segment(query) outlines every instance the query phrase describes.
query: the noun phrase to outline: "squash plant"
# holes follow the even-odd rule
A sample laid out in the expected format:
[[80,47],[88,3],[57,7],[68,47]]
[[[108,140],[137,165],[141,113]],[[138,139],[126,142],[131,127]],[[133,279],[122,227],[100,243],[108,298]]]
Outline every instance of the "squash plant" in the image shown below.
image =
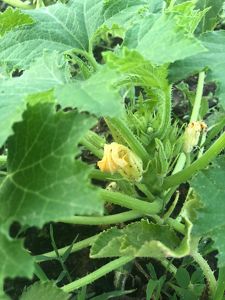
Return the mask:
[[[55,258],[90,246],[90,259],[113,257],[110,262],[91,273],[59,288],[49,282],[41,285],[36,284],[22,295],[21,299],[36,299],[46,294],[46,299],[69,299],[69,293],[81,288],[138,257],[154,258],[164,265],[172,264],[170,259],[191,256],[202,270],[209,299],[224,300],[225,278],[225,246],[224,237],[225,215],[224,189],[225,161],[222,151],[225,147],[225,134],[223,130],[225,122],[225,82],[224,78],[225,38],[221,14],[223,1],[127,0],[72,0],[54,3],[40,0],[29,3],[18,0],[4,0],[17,8],[7,8],[0,16],[0,143],[2,147],[0,164],[0,217],[1,263],[0,267],[1,299],[9,298],[3,291],[4,278],[24,277],[31,278],[43,260]],[[10,237],[10,228],[15,221],[24,229],[34,226],[40,228],[48,222],[60,222],[89,225],[112,224],[111,228],[65,248],[35,257],[24,248],[22,239]],[[198,80],[195,91],[185,92],[190,104],[186,120],[178,118],[173,110],[174,90],[178,82],[197,74]],[[213,239],[213,249],[218,250],[217,265],[219,272],[215,275],[200,250],[206,239]],[[209,109],[203,91],[208,81],[216,83],[216,105]],[[185,201],[181,204],[179,186],[187,181],[189,185]],[[82,149],[86,149],[94,155],[96,163],[86,163],[82,155]],[[100,117],[107,125],[107,131],[98,135],[95,129]],[[123,208],[117,215],[107,211],[106,202]]]

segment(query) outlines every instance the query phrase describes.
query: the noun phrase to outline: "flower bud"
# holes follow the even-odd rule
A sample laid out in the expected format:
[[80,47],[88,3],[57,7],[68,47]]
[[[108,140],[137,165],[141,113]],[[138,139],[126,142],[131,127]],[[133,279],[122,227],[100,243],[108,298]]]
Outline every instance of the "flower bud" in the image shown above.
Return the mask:
[[121,175],[129,180],[135,181],[139,182],[142,178],[143,171],[143,167],[142,160],[134,153],[127,147],[117,143],[113,142],[113,143],[104,145],[104,154],[102,160],[97,163],[98,166],[102,172],[109,172],[113,174],[117,172],[121,174]]
[[186,153],[190,153],[197,144],[198,144],[201,132],[207,130],[207,125],[202,121],[194,121],[190,122],[185,130],[184,136],[184,140],[183,151]]

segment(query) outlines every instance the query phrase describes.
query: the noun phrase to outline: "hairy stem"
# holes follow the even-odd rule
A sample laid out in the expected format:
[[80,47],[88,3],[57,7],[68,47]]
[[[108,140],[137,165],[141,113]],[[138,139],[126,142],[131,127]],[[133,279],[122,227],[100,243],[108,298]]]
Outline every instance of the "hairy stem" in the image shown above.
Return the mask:
[[222,300],[224,299],[225,285],[225,267],[219,269],[219,277],[217,283],[217,289],[215,295],[214,300]]
[[208,283],[210,295],[211,298],[209,299],[214,299],[216,288],[217,285],[215,277],[208,263],[204,258],[199,252],[198,250],[199,238],[195,237],[193,237],[191,243],[191,249],[190,254],[193,258],[195,262],[199,265],[202,270],[205,277]]
[[163,184],[163,188],[166,189],[170,188],[170,187],[178,185],[186,181],[191,178],[194,174],[200,170],[205,168],[225,147],[225,131],[214,143],[199,159],[194,162],[187,168],[182,171],[179,172],[166,178]]
[[161,211],[162,207],[162,202],[159,200],[155,200],[155,201],[151,203],[143,201],[127,195],[117,192],[112,192],[105,190],[101,190],[101,196],[103,200],[107,202],[112,203],[131,209],[135,211],[140,212],[146,215],[153,215],[157,214]]
[[102,225],[113,224],[122,223],[131,220],[139,218],[144,215],[142,213],[134,211],[127,211],[129,212],[125,212],[107,216],[102,216],[98,217],[92,216],[76,216],[66,219],[60,220],[60,222],[62,222],[72,224],[94,225]]
[[84,286],[91,283],[107,274],[112,271],[117,269],[122,266],[133,260],[135,258],[128,256],[123,256],[108,263],[101,267],[95,271],[71,283],[62,287],[62,290],[66,292],[71,292]]
[[120,120],[122,119],[113,118],[111,119],[107,119],[107,123],[110,123],[110,126],[115,127],[116,131],[121,135],[123,140],[125,140],[125,141],[131,150],[137,154],[142,160],[145,163],[143,164],[147,164],[149,160],[149,156],[146,150],[141,143],[136,137],[133,133],[127,126],[124,121]]
[[204,83],[205,76],[205,72],[204,71],[199,73],[198,82],[197,86],[196,95],[194,103],[190,120],[190,122],[195,121],[197,121],[199,117],[199,114],[201,106],[201,102],[203,93]]
[[216,285],[217,285],[215,277],[208,263],[198,251],[193,251],[191,254],[191,255],[195,261],[199,265],[202,270],[205,277],[208,283],[210,292],[212,299],[214,299],[213,297],[215,293],[216,289]]
[[90,142],[87,138],[83,137],[80,142],[80,144],[81,144],[88,150],[97,157],[101,159],[103,156],[103,150],[98,148]]

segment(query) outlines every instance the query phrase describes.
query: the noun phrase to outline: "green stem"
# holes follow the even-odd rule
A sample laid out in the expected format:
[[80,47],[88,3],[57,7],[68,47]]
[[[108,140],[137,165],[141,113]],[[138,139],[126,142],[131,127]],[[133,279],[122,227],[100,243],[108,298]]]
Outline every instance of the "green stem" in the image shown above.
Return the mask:
[[184,225],[177,220],[172,218],[168,218],[165,222],[172,227],[177,231],[184,235],[186,234],[185,225]]
[[80,144],[81,144],[93,154],[97,157],[101,159],[103,156],[103,150],[98,148],[89,141],[84,137],[83,137],[80,142]]
[[217,283],[217,289],[215,295],[214,300],[222,300],[224,299],[225,285],[225,267],[219,269],[219,277]]
[[134,259],[134,258],[129,256],[125,256],[114,260],[106,264],[95,271],[71,283],[62,287],[62,289],[63,291],[68,293],[80,288],[91,283],[107,274],[112,271],[126,264]]
[[167,91],[165,91],[165,95],[164,106],[162,109],[162,113],[161,120],[159,127],[159,128],[156,133],[155,136],[159,137],[161,140],[166,136],[171,123],[171,86],[169,86]]
[[199,73],[197,88],[196,95],[193,108],[192,110],[191,119],[190,117],[190,122],[195,121],[197,121],[199,116],[199,112],[200,110],[202,97],[203,93],[204,83],[205,76],[205,72],[204,71]]
[[162,202],[158,200],[155,201],[151,203],[146,202],[127,195],[117,192],[112,192],[105,190],[101,190],[101,196],[104,201],[122,206],[147,215],[153,215],[157,214],[161,211],[162,207]]
[[187,181],[189,179],[197,172],[202,169],[203,169],[221,152],[225,147],[225,131],[214,143],[199,159],[194,162],[187,168],[175,174],[168,177],[164,180],[163,187],[165,189],[167,189],[173,186],[175,186]]
[[209,287],[210,294],[212,299],[215,299],[212,297],[214,297],[216,289],[216,285],[217,285],[215,277],[208,263],[198,251],[193,251],[192,250],[191,255],[195,261],[199,265],[202,270],[205,277],[208,283]]
[[[84,57],[91,63],[92,67],[96,70],[98,69],[100,65],[97,62],[92,54],[92,52],[89,52],[79,49],[76,48],[74,51],[75,54],[79,54]],[[70,52],[69,54],[71,54]]]
[[103,181],[113,181],[122,180],[122,179],[121,175],[117,174],[112,174],[103,172],[97,169],[95,169],[91,171],[89,177],[96,180]]
[[106,143],[106,142],[105,138],[104,138],[100,136],[94,132],[90,130],[85,134],[85,138],[98,148],[103,148],[105,143]]
[[162,259],[161,261],[160,259],[160,263],[164,266],[166,270],[168,270],[171,274],[176,275],[177,271],[177,269],[172,263],[172,262],[166,259]]
[[[98,236],[98,234],[95,235],[90,237],[74,244],[71,249],[70,253],[73,253],[83,249],[91,245],[95,240]],[[51,251],[40,255],[35,256],[35,261],[37,262],[41,262],[46,260],[47,259],[57,259],[57,255],[56,255],[55,251]],[[58,249],[58,254],[61,256],[71,247],[69,246],[68,246]]]
[[142,160],[145,163],[143,164],[147,164],[149,160],[149,156],[146,150],[141,143],[136,137],[133,133],[121,119],[113,118],[109,120],[106,121],[109,122],[111,124],[122,137],[125,141],[131,150],[137,154]]
[[19,0],[4,0],[2,1],[14,7],[16,7],[22,9],[34,9],[35,7],[34,5],[28,4],[25,3]]
[[98,217],[92,216],[76,216],[66,219],[60,220],[60,222],[74,224],[93,225],[102,225],[113,224],[122,223],[131,220],[139,218],[144,215],[140,213],[135,211],[127,211],[129,212],[125,212],[107,216],[102,216]]

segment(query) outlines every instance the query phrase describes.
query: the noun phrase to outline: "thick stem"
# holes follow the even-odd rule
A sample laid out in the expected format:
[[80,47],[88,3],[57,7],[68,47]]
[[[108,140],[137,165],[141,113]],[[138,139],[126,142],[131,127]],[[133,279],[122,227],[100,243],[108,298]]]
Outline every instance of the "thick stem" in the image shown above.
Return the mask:
[[194,162],[187,168],[173,175],[168,177],[164,180],[163,187],[165,189],[167,189],[173,186],[175,186],[187,181],[189,179],[197,172],[202,169],[203,169],[221,152],[225,147],[225,131],[215,142],[199,159]]
[[219,277],[217,283],[217,289],[215,295],[214,300],[222,300],[224,299],[225,285],[225,267],[219,269]]
[[[74,244],[71,249],[70,253],[73,253],[83,249],[91,245],[95,240],[98,236],[98,234],[95,235],[90,237]],[[35,261],[37,262],[41,262],[46,260],[47,259],[57,259],[57,256],[55,251],[51,251],[40,255],[35,256]],[[71,247],[69,246],[68,246],[58,249],[58,254],[61,256]]]
[[28,4],[19,0],[4,0],[2,1],[14,7],[16,7],[22,9],[34,9],[35,7],[34,5]]
[[121,119],[118,119],[114,118],[106,121],[111,124],[111,126],[115,127],[116,131],[121,135],[123,140],[125,140],[125,141],[131,150],[137,154],[142,160],[145,163],[143,164],[147,164],[149,160],[149,156],[147,152],[141,143],[136,137],[133,133]]
[[212,299],[214,299],[214,297],[216,289],[216,285],[217,285],[215,277],[208,263],[198,251],[193,251],[191,254],[191,255],[195,261],[199,265],[202,270],[205,277],[208,283],[211,296]]
[[125,256],[114,260],[106,264],[95,271],[71,283],[62,287],[62,289],[64,292],[68,292],[68,293],[80,288],[91,283],[107,274],[112,271],[117,269],[122,266],[133,260],[134,258],[129,256]]
[[103,150],[98,148],[89,141],[84,136],[80,142],[80,144],[81,144],[93,154],[97,157],[101,159],[103,156]]
[[72,224],[94,225],[102,225],[113,224],[122,223],[131,220],[139,218],[144,215],[139,212],[133,211],[127,211],[129,212],[125,212],[107,216],[102,216],[98,217],[92,216],[76,216],[66,219],[60,220],[60,222]]
[[201,105],[202,96],[203,94],[204,82],[205,76],[205,72],[200,72],[199,74],[197,88],[196,95],[193,108],[192,110],[191,119],[190,117],[190,122],[195,121],[197,121],[199,117],[199,113]]
[[158,214],[161,210],[163,205],[161,201],[157,200],[151,203],[146,202],[118,192],[112,192],[105,190],[101,190],[101,196],[103,200],[107,202],[116,204],[142,213],[146,215],[153,215]]
[[195,237],[193,237],[191,243],[191,249],[190,254],[198,265],[199,265],[202,270],[205,277],[208,283],[210,296],[210,299],[214,299],[216,288],[217,285],[215,277],[208,263],[198,251],[199,238]]

